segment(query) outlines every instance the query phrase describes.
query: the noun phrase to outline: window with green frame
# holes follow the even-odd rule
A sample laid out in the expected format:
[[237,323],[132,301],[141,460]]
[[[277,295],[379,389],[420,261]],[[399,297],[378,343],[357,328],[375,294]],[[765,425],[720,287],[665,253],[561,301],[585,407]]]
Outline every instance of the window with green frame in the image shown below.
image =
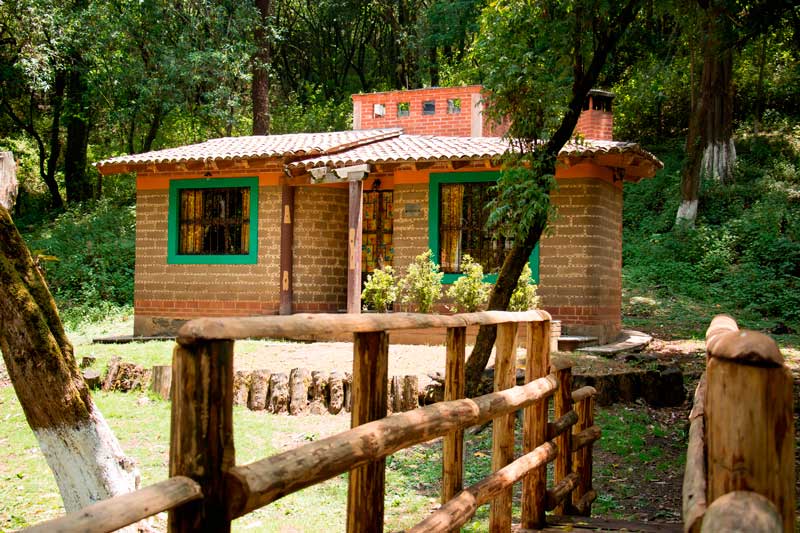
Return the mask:
[[257,264],[258,198],[258,178],[204,179],[171,180],[170,185],[168,215],[168,264]]
[[[513,240],[486,229],[486,222],[489,212],[486,206],[491,198],[491,188],[499,177],[499,172],[472,172],[468,173],[436,173],[430,175],[429,188],[429,245],[434,254],[435,260],[445,274],[443,281],[450,284],[461,276],[460,269],[461,258],[467,253],[482,265],[489,281],[494,282],[501,267],[506,252],[513,244]],[[539,269],[539,248],[537,244],[529,260],[534,279],[538,281]]]

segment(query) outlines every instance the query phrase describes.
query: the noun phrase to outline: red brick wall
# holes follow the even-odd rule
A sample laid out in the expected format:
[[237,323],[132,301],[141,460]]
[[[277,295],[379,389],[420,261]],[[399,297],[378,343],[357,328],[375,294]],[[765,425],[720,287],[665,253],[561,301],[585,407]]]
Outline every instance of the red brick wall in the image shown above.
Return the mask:
[[276,187],[259,187],[259,216],[258,265],[167,265],[167,236],[168,190],[141,190],[137,192],[136,256],[134,296],[134,335],[149,335],[174,332],[180,322],[193,317],[272,314],[277,311],[279,299],[278,273],[279,269],[279,221],[280,190]]
[[[295,192],[295,220],[293,248],[293,291],[295,312],[334,312],[346,309],[347,263],[348,190],[344,188],[309,186],[297,188]],[[277,225],[278,219],[273,222]]]
[[598,110],[590,109],[582,111],[574,132],[582,134],[586,139],[609,140],[613,140],[613,114],[609,112]]
[[598,336],[602,343],[614,337],[621,328],[621,239],[622,189],[604,180],[589,178],[559,180],[559,189],[551,196],[559,214],[551,225],[552,233],[542,239],[540,262],[540,291],[543,307],[553,314],[554,319],[562,320],[565,333]]

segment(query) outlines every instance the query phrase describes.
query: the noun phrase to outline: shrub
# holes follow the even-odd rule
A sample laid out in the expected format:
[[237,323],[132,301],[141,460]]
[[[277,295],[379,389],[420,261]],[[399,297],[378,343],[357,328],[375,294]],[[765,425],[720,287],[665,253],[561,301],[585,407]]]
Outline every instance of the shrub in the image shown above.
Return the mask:
[[451,309],[454,311],[461,311],[472,312],[476,311],[488,301],[489,295],[491,288],[491,284],[483,281],[484,274],[482,266],[473,260],[470,255],[464,254],[461,261],[461,271],[464,275],[455,281],[447,291],[447,296],[454,300],[454,305]]
[[371,308],[379,312],[386,312],[391,305],[397,298],[399,290],[398,284],[392,266],[386,266],[382,269],[376,269],[373,273],[368,275],[362,294],[362,299],[366,305],[364,309]]
[[517,285],[512,294],[509,306],[509,311],[523,311],[538,308],[540,302],[540,298],[537,294],[537,285],[532,282],[532,272],[529,265],[526,263],[518,280]]
[[443,273],[439,271],[439,266],[432,260],[433,252],[429,250],[417,256],[409,267],[406,274],[401,283],[402,303],[414,303],[419,313],[427,313],[431,311],[434,303],[441,295]]

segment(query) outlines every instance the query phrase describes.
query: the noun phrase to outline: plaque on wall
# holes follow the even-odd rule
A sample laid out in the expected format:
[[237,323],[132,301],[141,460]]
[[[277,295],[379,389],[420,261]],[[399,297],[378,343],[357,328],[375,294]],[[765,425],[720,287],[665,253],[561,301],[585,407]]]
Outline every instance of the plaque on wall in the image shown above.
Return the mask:
[[421,206],[416,203],[404,203],[403,214],[406,218],[407,217],[413,218],[422,216]]

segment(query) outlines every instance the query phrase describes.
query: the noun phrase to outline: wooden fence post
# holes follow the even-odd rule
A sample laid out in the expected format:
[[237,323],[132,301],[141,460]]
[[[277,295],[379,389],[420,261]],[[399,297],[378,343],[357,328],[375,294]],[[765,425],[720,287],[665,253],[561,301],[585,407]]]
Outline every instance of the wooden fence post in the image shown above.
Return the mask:
[[[387,412],[388,374],[388,333],[382,332],[354,333],[354,359],[353,363],[351,428],[386,417]],[[352,470],[349,475],[347,518],[347,529],[348,533],[383,532],[385,468],[385,458]]]
[[757,332],[738,329],[734,321],[728,317],[716,317],[709,328],[707,336],[708,361],[705,406],[708,478],[707,487],[707,500],[710,509],[716,499],[732,491],[744,490],[759,493],[773,502],[782,518],[784,532],[794,531],[795,513],[795,473],[792,377],[775,342],[767,336]]
[[[572,458],[574,471],[578,473],[579,479],[578,485],[572,493],[572,502],[574,511],[579,515],[590,516],[592,498],[590,494],[592,490],[592,454],[593,444],[589,444],[574,452]],[[573,436],[594,425],[594,395],[591,395],[575,403],[575,410],[578,417],[578,422],[573,428]]]
[[[465,392],[465,357],[466,327],[453,327],[447,329],[444,401],[450,401],[464,398]],[[457,430],[445,436],[443,442],[443,468],[441,502],[444,504],[454,497],[463,487],[463,440],[464,430]]]
[[[545,499],[547,479],[547,467],[535,469],[523,479],[522,500],[521,529],[539,529],[545,525]],[[526,323],[527,333],[526,345],[527,349],[525,382],[529,382],[549,374],[550,358],[550,320]],[[523,453],[527,454],[546,441],[549,400],[544,400],[525,408],[523,422]]]
[[[559,364],[555,371],[559,384],[559,388],[554,397],[554,416],[556,420],[572,410],[572,362]],[[571,447],[571,430],[562,433],[557,439],[558,452],[554,464],[554,484],[557,484],[572,472],[571,460],[572,456]],[[570,514],[571,506],[569,497],[553,509],[556,515]]]
[[[517,323],[500,323],[497,327],[494,386],[494,391],[499,391],[515,386],[516,382],[516,345]],[[492,470],[496,472],[513,461],[514,457],[514,427],[516,419],[515,413],[494,418],[493,425]],[[513,487],[509,487],[491,501],[489,531],[510,531],[512,515],[512,491]]]
[[233,392],[233,340],[218,340],[186,346],[176,345],[173,355],[173,372],[171,434],[169,476],[189,476],[201,486],[203,498],[171,510],[168,519],[168,530],[173,533],[196,532],[230,532],[230,522],[227,511],[225,481],[225,473],[235,465],[235,452],[233,440],[232,402]]

